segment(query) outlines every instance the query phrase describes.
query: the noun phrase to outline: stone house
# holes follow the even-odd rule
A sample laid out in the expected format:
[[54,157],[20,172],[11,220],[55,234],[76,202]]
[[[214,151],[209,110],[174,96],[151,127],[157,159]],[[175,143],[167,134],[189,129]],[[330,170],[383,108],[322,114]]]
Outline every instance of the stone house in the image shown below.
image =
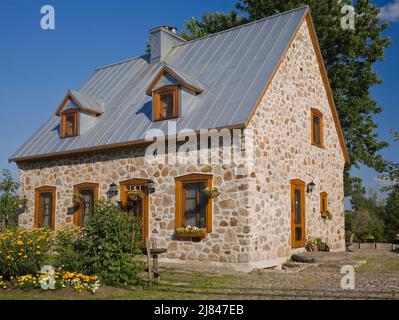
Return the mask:
[[[303,251],[307,240],[318,236],[328,242],[332,251],[344,250],[344,208],[343,169],[349,159],[326,71],[308,7],[304,7],[195,40],[186,41],[177,36],[175,28],[161,27],[151,30],[151,54],[99,68],[79,90],[69,90],[55,113],[11,158],[19,167],[22,195],[28,199],[27,209],[19,216],[20,226],[57,228],[69,222],[84,226],[89,219],[95,200],[108,197],[119,203],[122,209],[136,215],[142,222],[143,239],[148,237],[156,246],[169,249],[163,257],[165,261],[192,261],[246,268],[260,268],[278,264],[295,252]],[[182,162],[170,161],[174,155],[181,154],[195,160],[195,151],[183,147],[189,139],[197,140],[201,132],[210,129],[227,133],[239,130],[239,140],[251,140],[252,159],[244,164],[192,161]],[[153,141],[167,141],[167,151],[154,153],[155,162],[146,161]],[[177,234],[175,230],[193,225],[207,232],[201,235]],[[223,154],[227,150],[220,143],[210,145],[207,137],[205,150]],[[205,192],[217,187],[218,197],[211,197]],[[183,148],[174,153],[168,148],[174,144]],[[182,132],[190,132],[176,142]]]

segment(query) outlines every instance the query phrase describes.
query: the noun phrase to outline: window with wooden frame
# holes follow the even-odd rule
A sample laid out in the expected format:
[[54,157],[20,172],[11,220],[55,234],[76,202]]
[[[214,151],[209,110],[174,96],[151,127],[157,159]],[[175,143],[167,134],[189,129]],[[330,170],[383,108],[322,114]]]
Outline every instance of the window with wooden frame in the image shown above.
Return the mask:
[[190,226],[192,227],[205,228],[208,233],[212,232],[212,199],[209,198],[204,191],[207,187],[210,191],[212,188],[212,175],[198,174],[190,174],[188,175],[176,178],[176,229],[182,228]]
[[35,228],[42,228],[47,227],[55,231],[55,219],[56,197],[56,188],[49,186],[43,186],[35,190]]
[[81,227],[85,227],[89,220],[93,210],[95,202],[98,200],[99,186],[97,183],[82,183],[74,187],[74,194],[80,196],[80,202],[75,208],[74,220],[74,224]]
[[327,213],[328,211],[328,196],[326,192],[322,192],[320,195],[320,213],[323,215]]
[[171,119],[180,117],[179,116],[180,92],[179,87],[175,86],[165,86],[153,92],[153,121],[159,121]]
[[79,135],[79,111],[77,110],[70,110],[63,112],[61,115],[61,131],[60,129],[61,138],[65,138],[74,137]]
[[311,109],[311,141],[312,145],[314,145],[318,147],[323,148],[324,144],[324,132],[323,115],[319,110],[312,108]]

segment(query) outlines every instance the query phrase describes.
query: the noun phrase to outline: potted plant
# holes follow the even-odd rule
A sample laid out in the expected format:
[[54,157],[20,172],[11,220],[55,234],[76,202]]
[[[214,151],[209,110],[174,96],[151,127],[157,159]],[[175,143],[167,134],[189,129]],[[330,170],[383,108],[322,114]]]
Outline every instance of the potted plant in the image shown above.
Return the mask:
[[28,199],[25,195],[24,197],[19,199],[19,203],[22,207],[26,207],[28,203]]
[[207,232],[206,228],[202,228],[187,226],[188,227],[184,227],[176,229],[176,236],[180,238],[204,238],[207,236]]
[[132,201],[137,201],[142,199],[146,196],[145,195],[144,191],[140,190],[130,190],[132,191],[128,191],[128,198]]
[[310,240],[307,242],[306,249],[309,252],[317,252],[318,250],[318,243],[317,239],[312,239],[314,240]]
[[80,205],[82,201],[83,200],[82,195],[78,194],[74,194],[72,198],[73,206],[76,208],[78,208]]
[[328,220],[332,220],[332,214],[331,212],[327,210],[328,211],[326,211],[322,213],[322,217],[328,219]]
[[208,188],[208,187],[203,190],[204,194],[205,193],[207,197],[211,199],[216,198],[218,197],[220,193],[219,194],[219,190],[215,187],[214,187],[211,189]]

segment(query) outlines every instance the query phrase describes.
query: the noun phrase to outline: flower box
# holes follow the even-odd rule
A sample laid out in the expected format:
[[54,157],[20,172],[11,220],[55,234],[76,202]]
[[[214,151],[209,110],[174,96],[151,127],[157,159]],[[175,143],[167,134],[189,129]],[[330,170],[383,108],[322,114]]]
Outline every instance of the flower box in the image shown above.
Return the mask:
[[201,228],[188,226],[187,227],[179,228],[176,231],[176,237],[181,238],[205,238],[207,235],[207,231],[205,228]]
[[185,233],[180,233],[175,235],[177,236],[175,237],[180,238],[197,238],[201,239],[207,237],[207,234],[206,233],[204,234]]

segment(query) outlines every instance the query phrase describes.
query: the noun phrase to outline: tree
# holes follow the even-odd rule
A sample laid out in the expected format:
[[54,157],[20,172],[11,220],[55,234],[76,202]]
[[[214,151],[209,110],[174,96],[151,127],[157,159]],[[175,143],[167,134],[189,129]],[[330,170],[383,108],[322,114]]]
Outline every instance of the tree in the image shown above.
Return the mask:
[[236,11],[233,10],[227,14],[218,12],[216,13],[208,13],[202,16],[200,21],[194,18],[194,17],[185,22],[183,29],[180,34],[181,37],[187,40],[191,40],[199,38],[235,27],[243,24],[248,21],[243,17],[238,15]]
[[385,209],[383,215],[383,219],[385,228],[385,232],[388,241],[393,241],[398,237],[399,233],[399,184],[395,184],[397,185],[393,186],[386,201]]
[[385,205],[383,201],[379,199],[376,191],[370,189],[368,197],[367,195],[358,193],[352,200],[353,211],[347,211],[345,217],[345,222],[346,238],[348,239],[351,234],[355,233],[356,239],[365,241],[370,234],[376,239],[374,240],[382,241],[386,240],[386,236],[384,222],[382,218],[384,213]]
[[17,224],[19,205],[19,197],[17,193],[19,187],[19,183],[14,180],[10,171],[5,169],[4,169],[2,173],[2,179],[0,182],[0,225],[3,225],[5,227],[15,226]]
[[[310,5],[322,52],[330,81],[345,137],[352,165],[347,166],[345,170],[345,194],[350,195],[355,192],[358,184],[358,179],[352,179],[349,168],[363,164],[380,172],[386,171],[387,164],[379,153],[380,150],[388,146],[387,142],[378,140],[378,135],[373,131],[377,126],[372,117],[383,111],[372,98],[370,92],[371,87],[382,82],[373,69],[373,64],[384,59],[384,49],[390,45],[390,39],[382,37],[382,33],[387,27],[387,23],[381,23],[379,16],[379,8],[368,0],[357,0],[355,7],[356,17],[354,30],[341,28],[341,10],[344,4],[351,4],[351,0],[283,0],[239,0],[236,8],[248,15],[248,19],[236,17],[234,21],[241,23],[256,20],[299,7],[305,4]],[[189,39],[230,28],[231,24],[226,23],[233,14],[206,15],[199,21],[192,19],[187,22],[182,35]]]

